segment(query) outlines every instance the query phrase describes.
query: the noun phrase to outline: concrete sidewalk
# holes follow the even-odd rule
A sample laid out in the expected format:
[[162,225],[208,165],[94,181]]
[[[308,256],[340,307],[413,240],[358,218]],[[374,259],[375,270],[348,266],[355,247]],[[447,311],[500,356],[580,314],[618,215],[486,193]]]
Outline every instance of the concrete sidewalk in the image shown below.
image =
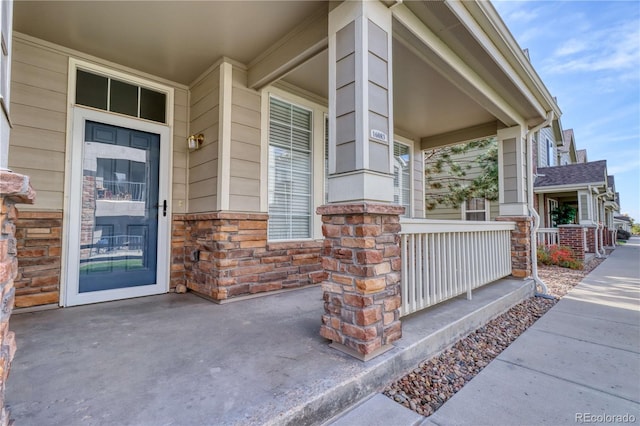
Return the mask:
[[426,419],[380,395],[367,401],[341,417],[333,424],[342,425],[384,424],[405,425],[503,425],[609,423],[640,423],[640,238],[632,238],[626,245],[618,247],[610,256],[544,316],[531,327],[433,415]]

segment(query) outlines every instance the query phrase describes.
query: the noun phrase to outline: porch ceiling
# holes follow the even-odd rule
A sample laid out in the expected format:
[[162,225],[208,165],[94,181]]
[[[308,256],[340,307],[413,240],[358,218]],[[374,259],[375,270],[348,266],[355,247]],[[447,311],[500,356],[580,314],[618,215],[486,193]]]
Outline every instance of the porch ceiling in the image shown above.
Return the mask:
[[190,1],[15,1],[14,6],[14,30],[179,83],[188,85],[221,56],[227,56],[243,63],[248,64],[308,16],[321,7],[326,7],[322,1]]
[[[397,39],[394,39],[393,46],[394,114],[395,128],[419,137],[426,137],[445,133],[497,120],[494,116],[455,86]],[[326,99],[328,98],[328,54],[325,50],[287,75],[283,80]]]

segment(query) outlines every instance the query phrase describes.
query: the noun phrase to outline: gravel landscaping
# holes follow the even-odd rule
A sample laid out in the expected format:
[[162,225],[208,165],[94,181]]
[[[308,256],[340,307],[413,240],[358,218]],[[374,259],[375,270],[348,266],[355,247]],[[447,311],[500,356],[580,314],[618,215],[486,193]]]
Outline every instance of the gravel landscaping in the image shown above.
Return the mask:
[[557,299],[549,299],[534,297],[524,301],[463,338],[439,355],[424,361],[414,370],[385,388],[383,392],[388,397],[423,416],[431,415],[497,356],[570,290],[574,287],[592,270],[601,263],[604,259],[594,259],[581,270],[572,270],[555,266],[539,266],[539,276],[547,284],[549,291]]

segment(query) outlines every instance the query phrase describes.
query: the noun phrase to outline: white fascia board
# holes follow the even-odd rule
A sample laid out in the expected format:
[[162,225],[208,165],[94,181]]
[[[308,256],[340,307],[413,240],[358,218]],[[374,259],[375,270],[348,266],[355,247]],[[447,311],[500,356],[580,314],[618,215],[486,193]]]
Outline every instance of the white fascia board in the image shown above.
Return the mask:
[[591,187],[595,185],[602,185],[602,181],[598,183],[587,183],[576,185],[559,185],[555,186],[537,187],[539,188],[534,187],[534,193],[551,193],[583,190],[587,190]]

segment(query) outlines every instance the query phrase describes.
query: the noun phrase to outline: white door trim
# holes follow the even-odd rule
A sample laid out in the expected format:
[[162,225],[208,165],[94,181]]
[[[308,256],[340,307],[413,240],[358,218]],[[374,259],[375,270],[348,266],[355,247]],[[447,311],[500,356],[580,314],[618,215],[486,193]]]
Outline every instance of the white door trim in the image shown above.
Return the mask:
[[[170,264],[169,260],[171,243],[170,239],[171,213],[170,205],[171,151],[170,126],[141,120],[83,107],[75,106],[72,109],[72,128],[69,172],[70,176],[67,231],[66,240],[67,254],[65,264],[66,273],[64,297],[61,301],[63,306],[69,306],[164,293],[169,291]],[[79,293],[79,273],[80,239],[82,191],[83,156],[85,124],[86,120],[158,134],[160,138],[159,191],[158,199],[160,204],[167,199],[168,206],[167,215],[158,214],[157,268],[156,283],[151,285],[83,293]]]

